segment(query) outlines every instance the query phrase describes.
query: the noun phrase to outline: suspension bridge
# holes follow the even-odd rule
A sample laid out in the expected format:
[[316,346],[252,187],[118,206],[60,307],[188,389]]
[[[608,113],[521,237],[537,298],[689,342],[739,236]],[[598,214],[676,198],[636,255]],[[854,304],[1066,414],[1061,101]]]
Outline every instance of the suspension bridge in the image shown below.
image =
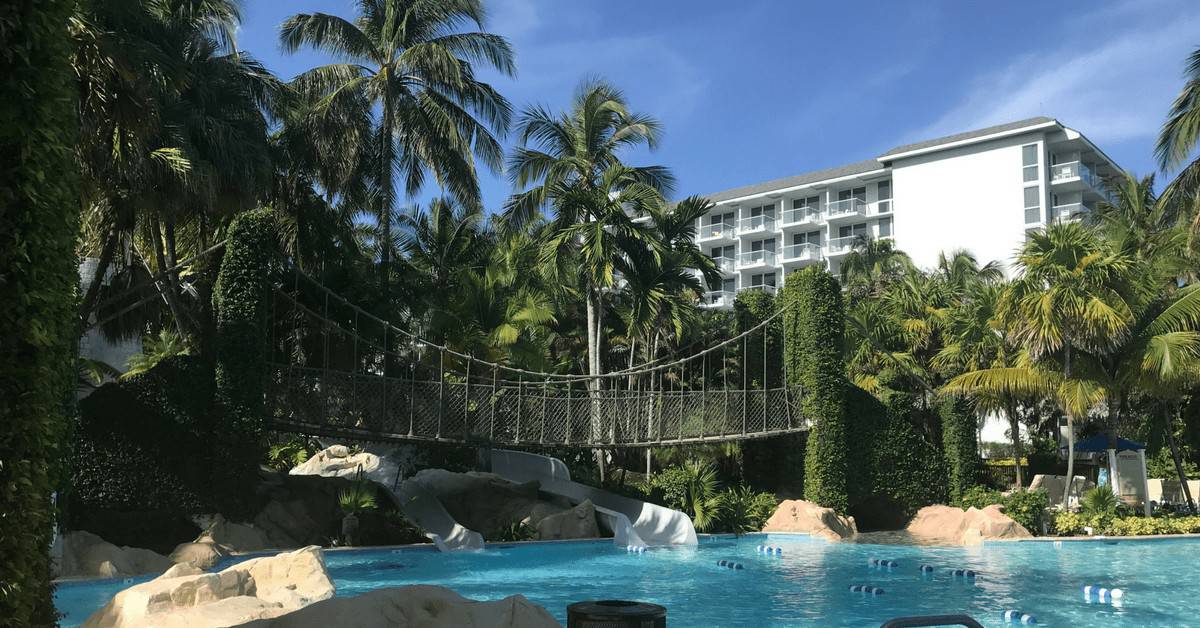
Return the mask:
[[373,315],[294,268],[289,281],[277,283],[272,298],[268,360],[271,370],[265,403],[276,430],[330,437],[380,441],[430,441],[480,445],[517,446],[642,447],[746,440],[806,431],[810,425],[800,412],[801,388],[789,385],[782,353],[782,310],[746,331],[685,357],[662,359],[598,376],[537,372],[480,359],[429,341]]

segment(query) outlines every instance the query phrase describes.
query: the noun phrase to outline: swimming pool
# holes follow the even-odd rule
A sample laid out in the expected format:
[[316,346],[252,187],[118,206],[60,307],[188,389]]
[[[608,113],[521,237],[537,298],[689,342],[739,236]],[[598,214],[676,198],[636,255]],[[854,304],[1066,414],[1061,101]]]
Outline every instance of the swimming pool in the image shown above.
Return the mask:
[[[968,613],[987,626],[1002,626],[1002,612],[1013,608],[1035,616],[1042,626],[1200,626],[1200,539],[995,543],[970,548],[922,547],[837,543],[791,535],[750,535],[741,537],[705,537],[698,548],[658,548],[634,555],[605,541],[494,545],[479,553],[443,554],[427,549],[327,551],[325,558],[340,595],[351,595],[381,587],[417,584],[444,585],[471,599],[496,599],[519,592],[547,609],[565,624],[567,604],[585,599],[624,598],[658,603],[667,607],[669,626],[877,626],[893,616]],[[61,583],[56,603],[68,615],[63,626],[76,626],[126,584],[117,580]],[[1126,593],[1121,607],[1083,600],[1082,587],[1086,585],[1122,588]],[[856,583],[884,588],[884,595],[874,596],[848,591]],[[974,580],[952,577],[951,568],[967,568],[979,573]],[[894,560],[899,566],[889,570],[869,566],[870,558]],[[762,556],[755,547],[766,544],[782,548],[782,555]],[[733,560],[745,566],[741,571],[717,566],[720,560]],[[920,572],[921,563],[938,568],[931,575]]]

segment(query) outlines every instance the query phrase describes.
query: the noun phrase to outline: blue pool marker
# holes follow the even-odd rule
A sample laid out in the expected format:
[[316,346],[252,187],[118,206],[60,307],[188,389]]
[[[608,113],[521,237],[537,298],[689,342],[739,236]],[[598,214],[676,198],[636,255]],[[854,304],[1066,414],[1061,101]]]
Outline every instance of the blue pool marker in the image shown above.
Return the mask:
[[627,553],[644,554],[646,550],[646,546],[642,545],[627,545],[626,548]]
[[759,553],[769,555],[782,555],[782,548],[775,546],[764,545],[760,545],[756,547],[756,552]]
[[1083,594],[1085,601],[1091,602],[1093,593],[1099,603],[1112,604],[1119,607],[1122,604],[1124,596],[1124,590],[1117,588],[1110,589],[1094,585],[1088,585],[1083,587]]
[[898,567],[898,563],[894,560],[890,560],[874,558],[870,558],[868,561],[869,566],[880,568],[892,569]]
[[724,560],[720,560],[717,564],[722,567],[735,570],[743,570],[745,566],[741,564],[734,561]]
[[967,569],[954,569],[951,574],[955,577],[960,577],[968,579],[972,579],[976,578],[977,574],[973,570]]
[[872,595],[881,595],[885,593],[883,588],[867,585],[850,585],[848,589],[852,592],[859,592]]
[[933,573],[935,570],[935,566],[922,564],[920,567],[920,571],[923,573]]
[[1030,614],[1024,613],[1018,610],[1006,610],[1002,615],[1004,623],[1036,624],[1038,623],[1036,617]]

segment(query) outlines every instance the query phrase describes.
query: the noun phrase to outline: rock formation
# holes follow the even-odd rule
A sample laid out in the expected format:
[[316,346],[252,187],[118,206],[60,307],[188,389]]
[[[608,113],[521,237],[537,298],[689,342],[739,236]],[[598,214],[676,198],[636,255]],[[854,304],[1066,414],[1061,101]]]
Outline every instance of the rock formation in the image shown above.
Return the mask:
[[833,510],[804,500],[786,500],[780,504],[764,526],[762,532],[804,532],[833,541],[841,540],[854,537],[857,533],[853,517],[842,517]]
[[172,560],[150,550],[132,547],[119,547],[106,541],[94,534],[83,531],[65,533],[63,538],[62,559],[60,566],[60,577],[122,577],[161,572],[172,566]]
[[539,540],[595,538],[600,536],[594,505],[590,500],[586,500],[573,508],[543,517],[534,525]]
[[326,570],[320,548],[308,547],[296,551],[246,561],[215,573],[205,573],[186,564],[176,565],[154,580],[123,590],[82,625],[86,628],[128,628],[153,626],[159,628],[202,628],[238,625],[248,621],[277,616],[332,597],[336,590]]
[[927,542],[955,545],[975,545],[987,540],[1027,538],[1033,537],[1024,527],[1003,513],[1002,508],[998,505],[991,505],[983,509],[971,508],[967,510],[943,505],[933,505],[920,509],[907,528],[907,532],[915,538]]

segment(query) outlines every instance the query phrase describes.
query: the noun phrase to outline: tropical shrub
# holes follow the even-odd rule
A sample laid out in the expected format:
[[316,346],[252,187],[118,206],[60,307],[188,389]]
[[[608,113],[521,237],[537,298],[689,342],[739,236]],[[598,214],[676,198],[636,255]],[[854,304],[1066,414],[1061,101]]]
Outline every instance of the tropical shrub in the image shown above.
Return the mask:
[[1005,514],[1024,527],[1032,534],[1041,535],[1042,525],[1047,519],[1049,496],[1042,490],[1029,491],[1025,490],[1015,491],[1009,495],[978,485],[967,489],[959,499],[953,501],[953,505],[964,509],[971,508],[982,508],[996,504],[1002,506]]
[[285,472],[307,461],[311,456],[316,454],[321,448],[319,442],[315,439],[307,436],[297,435],[285,441],[272,444],[268,450],[266,460],[267,466],[278,471]]
[[63,0],[37,2],[7,2],[0,6],[0,175],[0,517],[0,623],[19,626],[55,624],[56,615],[51,598],[49,547],[55,519],[50,495],[62,485],[69,419],[73,412],[78,324],[75,295],[79,280],[76,250],[80,201],[74,150],[77,130],[75,74],[71,65],[72,47],[66,26],[76,3]]
[[760,531],[776,509],[778,501],[773,493],[755,491],[747,485],[726,489],[720,496],[720,517],[719,526],[721,531],[743,533]]
[[1111,517],[1116,515],[1118,507],[1118,501],[1111,489],[1106,486],[1097,486],[1085,491],[1080,499],[1080,510],[1082,515],[1086,517]]
[[355,484],[339,493],[339,505],[343,512],[350,515],[369,510],[374,510],[377,506],[375,491],[374,487],[362,482],[356,482]]
[[147,372],[163,360],[168,358],[186,354],[187,348],[183,338],[176,331],[163,327],[157,336],[147,336],[143,339],[142,352],[131,356],[127,362],[127,370],[122,377],[126,379]]
[[803,415],[814,423],[807,441],[804,480],[804,492],[807,499],[845,514],[848,508],[847,475],[849,466],[847,451],[848,437],[845,422],[845,392],[847,384],[843,359],[843,318],[841,289],[836,279],[824,269],[814,265],[788,275],[782,293],[783,307],[789,308],[784,315],[785,361],[789,376],[804,389],[801,405]]
[[1146,517],[1138,516],[1118,517],[1102,515],[1087,515],[1067,511],[1056,514],[1054,521],[1054,532],[1061,536],[1070,536],[1087,534],[1086,528],[1091,528],[1091,533],[1096,535],[1117,536],[1132,536],[1174,534],[1193,534],[1200,533],[1200,516],[1166,517]]
[[721,498],[715,466],[708,462],[702,462],[693,460],[677,467],[668,468],[653,476],[649,482],[653,501],[688,514],[692,518],[695,528],[699,531],[707,531],[718,523],[721,512]]
[[537,536],[536,530],[523,522],[514,522],[507,526],[500,529],[495,538],[487,540],[494,542],[516,542],[534,540]]
[[903,510],[906,517],[911,517],[923,506],[948,502],[946,462],[940,449],[932,443],[914,426],[917,405],[911,394],[892,392],[886,399],[886,425],[873,441],[870,463],[872,474],[871,484],[874,494],[887,497]]

